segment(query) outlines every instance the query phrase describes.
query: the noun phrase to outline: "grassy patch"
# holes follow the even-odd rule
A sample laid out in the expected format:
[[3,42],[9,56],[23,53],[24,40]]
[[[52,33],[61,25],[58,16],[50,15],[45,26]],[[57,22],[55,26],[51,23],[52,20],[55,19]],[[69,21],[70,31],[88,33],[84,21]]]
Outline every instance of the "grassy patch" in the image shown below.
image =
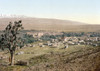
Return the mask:
[[25,66],[0,66],[0,71],[21,71],[25,69],[27,67]]
[[29,62],[30,65],[33,65],[41,63],[49,62],[50,60],[51,59],[45,56],[47,55],[40,55],[42,56],[37,56],[30,59]]

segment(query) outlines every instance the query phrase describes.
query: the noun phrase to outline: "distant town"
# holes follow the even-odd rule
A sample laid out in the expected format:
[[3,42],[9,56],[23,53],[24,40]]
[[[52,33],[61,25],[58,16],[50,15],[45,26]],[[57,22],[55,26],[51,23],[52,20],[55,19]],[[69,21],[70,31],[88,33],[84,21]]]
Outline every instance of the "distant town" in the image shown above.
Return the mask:
[[26,32],[28,33],[24,34],[24,39],[27,40],[28,45],[32,47],[33,46],[35,46],[30,44],[31,43],[32,43],[36,41],[37,41],[41,42],[39,44],[40,47],[48,46],[55,47],[59,47],[61,45],[65,46],[64,47],[64,48],[68,48],[68,46],[73,45],[85,45],[96,46],[100,46],[100,33],[96,32],[90,32],[86,33],[82,32],[74,33],[76,32],[67,32],[69,33],[63,32],[49,32],[37,31],[33,31],[35,32],[29,31],[31,32]]

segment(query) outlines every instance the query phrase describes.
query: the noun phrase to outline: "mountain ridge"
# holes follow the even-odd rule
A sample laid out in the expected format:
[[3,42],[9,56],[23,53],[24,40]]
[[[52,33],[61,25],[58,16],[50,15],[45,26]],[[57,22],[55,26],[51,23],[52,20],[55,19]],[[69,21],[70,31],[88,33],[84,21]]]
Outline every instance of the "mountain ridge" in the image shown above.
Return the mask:
[[45,30],[56,31],[54,30],[59,31],[78,31],[76,30],[80,31],[88,29],[88,30],[93,29],[95,30],[95,28],[99,30],[98,28],[100,28],[99,26],[93,25],[88,24],[75,21],[65,20],[56,19],[42,18],[35,18],[27,17],[25,18],[0,18],[0,30],[3,30],[7,25],[8,24],[10,23],[8,22],[14,22],[15,21],[22,20],[23,28],[24,26],[25,30]]

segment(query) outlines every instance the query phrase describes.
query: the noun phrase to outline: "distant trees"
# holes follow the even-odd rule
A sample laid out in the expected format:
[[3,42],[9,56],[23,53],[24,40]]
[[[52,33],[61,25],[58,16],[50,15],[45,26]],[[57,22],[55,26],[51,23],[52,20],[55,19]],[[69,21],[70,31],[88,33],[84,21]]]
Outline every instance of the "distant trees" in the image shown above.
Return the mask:
[[33,35],[26,34],[25,33],[23,38],[25,39],[25,44],[32,43],[36,41],[36,40],[33,36]]
[[48,41],[52,39],[55,39],[58,38],[54,35],[44,35],[39,39],[46,41]]
[[83,32],[79,33],[71,32],[63,32],[63,35],[69,37],[75,37],[73,36],[77,37],[81,37],[85,35],[85,33]]
[[13,67],[14,63],[14,54],[17,47],[18,47],[22,48],[24,45],[24,41],[25,40],[21,39],[22,38],[18,35],[20,30],[23,29],[21,22],[23,21],[20,20],[18,21],[13,22],[15,23],[9,22],[9,26],[8,24],[7,26],[3,32],[2,36],[1,34],[0,43],[0,47],[3,51],[5,48],[8,48],[11,56],[10,60],[11,58],[11,62],[10,65],[12,65]]

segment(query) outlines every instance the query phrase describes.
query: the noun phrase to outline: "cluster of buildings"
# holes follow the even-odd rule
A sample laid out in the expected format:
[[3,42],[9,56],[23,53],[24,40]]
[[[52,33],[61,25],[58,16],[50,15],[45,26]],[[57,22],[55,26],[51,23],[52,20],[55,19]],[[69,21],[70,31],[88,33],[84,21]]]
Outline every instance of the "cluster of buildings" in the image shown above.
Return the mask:
[[[51,46],[51,47],[60,47],[61,45],[64,45],[64,47],[66,47],[67,49],[68,45],[91,45],[91,46],[100,46],[100,43],[99,42],[100,42],[100,37],[89,37],[89,36],[75,37],[75,36],[72,36],[72,37],[63,36],[63,33],[58,33],[59,32],[55,33],[55,32],[34,32],[34,33],[30,33],[29,31],[27,34],[33,35],[34,38],[39,38],[41,41],[45,41],[40,39],[42,36],[47,35],[49,36],[52,35],[56,37],[56,35],[62,35],[54,39],[54,38],[52,38],[44,43],[44,42],[39,43],[38,45],[41,47],[44,47],[44,46]],[[30,45],[30,47],[34,46],[34,45]],[[63,36],[63,37],[62,36]]]

